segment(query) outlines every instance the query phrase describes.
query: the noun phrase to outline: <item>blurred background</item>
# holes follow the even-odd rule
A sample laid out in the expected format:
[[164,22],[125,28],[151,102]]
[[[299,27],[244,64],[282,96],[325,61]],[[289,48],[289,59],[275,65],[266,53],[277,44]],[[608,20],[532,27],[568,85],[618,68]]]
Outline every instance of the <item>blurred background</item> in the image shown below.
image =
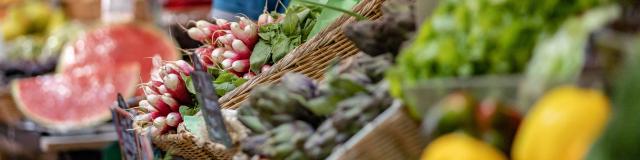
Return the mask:
[[[123,135],[113,126],[121,126],[112,107],[113,120],[105,120],[85,126],[66,126],[47,122],[46,116],[63,119],[68,116],[83,122],[93,106],[72,106],[93,101],[81,97],[88,97],[110,102],[115,100],[115,89],[95,92],[84,80],[109,75],[127,78],[128,65],[118,66],[117,74],[109,69],[84,71],[85,61],[97,62],[92,64],[115,64],[138,53],[163,54],[166,61],[182,59],[186,61],[205,63],[204,58],[191,61],[186,52],[213,54],[217,48],[231,50],[232,43],[222,44],[220,35],[212,31],[202,38],[195,38],[200,28],[218,28],[234,41],[250,47],[250,53],[263,52],[258,68],[245,64],[236,72],[229,68],[214,68],[225,64],[210,61],[208,70],[229,87],[217,94],[221,97],[259,73],[270,73],[269,68],[276,65],[276,49],[281,58],[307,41],[317,43],[313,37],[340,39],[322,44],[330,47],[308,51],[318,58],[294,64],[310,64],[298,72],[312,72],[316,77],[294,79],[272,88],[287,96],[277,97],[266,88],[255,98],[275,101],[266,107],[243,114],[265,113],[266,121],[313,119],[312,128],[290,130],[316,136],[310,148],[289,147],[302,142],[289,139],[289,130],[279,131],[280,146],[243,148],[245,152],[263,149],[281,149],[287,152],[277,153],[293,157],[313,149],[325,157],[343,154],[352,148],[362,151],[359,156],[371,158],[424,159],[453,156],[457,159],[637,159],[640,154],[640,84],[640,65],[640,0],[341,0],[310,0],[321,5],[302,5],[299,0],[0,0],[0,159],[121,159],[124,144],[134,140],[117,139]],[[137,80],[153,82],[151,65],[157,69],[168,63],[143,56],[148,73],[135,73]],[[189,103],[185,115],[194,117],[199,109],[193,97],[201,96],[188,89],[191,79],[181,85]],[[249,43],[235,34],[229,22],[245,27],[253,25],[253,42]],[[310,92],[304,103],[290,95],[301,94],[281,88],[301,86]],[[137,93],[129,95],[127,101],[132,107],[140,104],[143,84],[136,84]],[[41,108],[38,104],[69,105],[73,113],[64,109]],[[54,92],[59,95],[67,94],[68,99],[44,100],[32,97],[46,97]],[[349,13],[342,20],[342,10],[371,13],[364,15]],[[341,52],[330,60],[324,57],[323,52]],[[253,66],[254,57],[250,55],[240,60]],[[350,24],[332,24],[337,20],[347,21],[350,15]],[[171,111],[183,114],[183,105]],[[171,135],[179,130],[177,124],[171,127]],[[361,4],[377,9],[353,8]],[[134,27],[113,25],[132,22]],[[93,53],[94,58],[73,53]],[[325,113],[307,117],[312,111]],[[556,157],[565,153],[578,157]],[[97,57],[104,52],[114,53],[103,57]],[[167,45],[163,37],[176,44]],[[152,153],[167,153],[156,148]],[[77,67],[67,73],[67,67]],[[288,121],[281,126],[294,125]],[[263,139],[265,135],[251,135]],[[265,104],[242,104],[259,106]]]

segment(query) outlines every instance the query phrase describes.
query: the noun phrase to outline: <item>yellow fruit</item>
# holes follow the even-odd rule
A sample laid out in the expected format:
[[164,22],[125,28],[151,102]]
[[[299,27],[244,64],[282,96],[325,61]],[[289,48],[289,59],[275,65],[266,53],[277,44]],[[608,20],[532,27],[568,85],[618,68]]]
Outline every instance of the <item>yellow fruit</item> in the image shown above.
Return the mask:
[[31,22],[31,26],[29,26],[32,32],[43,33],[45,30],[49,21],[50,16],[52,13],[51,9],[49,7],[45,2],[37,0],[27,0],[29,1],[25,1],[25,3],[22,8],[24,13],[23,17],[25,17]]
[[7,12],[7,14],[3,21],[0,24],[0,29],[2,33],[4,41],[5,40],[11,40],[21,35],[26,34],[29,23],[28,21],[21,16],[23,14],[21,10],[17,8],[13,7],[11,7]]
[[65,22],[66,24],[66,19],[63,11],[59,9],[55,10],[54,10],[51,16],[47,25],[47,34],[51,34],[64,27]]
[[481,141],[462,133],[450,133],[440,137],[436,139],[428,145],[422,153],[421,160],[489,160],[507,160],[506,156],[503,153],[489,145]]
[[553,89],[540,99],[529,112],[525,118],[518,131],[515,138],[512,150],[512,155],[514,160],[572,160],[583,159],[590,147],[602,130],[607,120],[610,111],[609,100],[600,92],[595,90],[578,88],[569,86]]

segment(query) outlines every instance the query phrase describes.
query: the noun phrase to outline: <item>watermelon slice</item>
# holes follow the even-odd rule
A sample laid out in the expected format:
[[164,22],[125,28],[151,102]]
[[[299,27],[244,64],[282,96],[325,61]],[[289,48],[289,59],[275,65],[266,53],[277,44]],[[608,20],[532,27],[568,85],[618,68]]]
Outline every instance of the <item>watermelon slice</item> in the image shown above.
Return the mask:
[[77,68],[72,71],[60,74],[45,75],[18,80],[12,83],[12,94],[19,109],[25,116],[46,127],[62,131],[91,126],[109,119],[111,117],[109,107],[113,104],[117,93],[121,93],[125,96],[132,96],[135,92],[139,77],[138,65],[130,67],[123,67],[113,68],[89,66],[82,68]]
[[151,57],[159,56],[164,60],[177,60],[180,56],[173,42],[161,33],[147,26],[136,24],[118,24],[96,28],[82,35],[65,47],[61,55],[56,74],[52,75],[47,75],[18,80],[12,83],[12,94],[19,109],[24,115],[45,127],[63,131],[92,126],[111,118],[109,108],[115,100],[116,93],[122,93],[126,98],[134,95],[138,80],[148,81],[150,73],[153,67]]
[[81,36],[69,46],[65,47],[60,57],[57,72],[62,73],[74,68],[81,67],[91,64],[98,64],[107,67],[121,66],[131,63],[139,63],[141,67],[141,77],[143,82],[148,81],[150,72],[153,67],[151,57],[156,56],[160,56],[162,60],[176,60],[180,58],[180,54],[173,42],[160,32],[151,27],[138,24],[116,24],[111,26],[97,28]]

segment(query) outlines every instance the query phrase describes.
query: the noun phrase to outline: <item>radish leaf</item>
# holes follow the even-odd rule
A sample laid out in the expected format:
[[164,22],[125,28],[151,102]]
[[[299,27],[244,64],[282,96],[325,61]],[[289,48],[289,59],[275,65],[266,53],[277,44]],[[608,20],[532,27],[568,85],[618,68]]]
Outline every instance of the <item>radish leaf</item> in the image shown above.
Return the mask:
[[182,106],[179,107],[179,113],[183,116],[190,116],[194,115],[200,110],[199,107],[191,107],[182,105]]
[[242,78],[238,78],[232,81],[232,82],[236,87],[241,85],[247,81],[247,79]]
[[192,94],[196,94],[194,85],[192,81],[191,76],[183,76],[184,82],[186,87],[189,93],[190,92]]
[[216,84],[215,87],[216,93],[219,95],[223,95],[231,91],[237,87],[232,83],[230,82],[223,82],[225,83]]
[[280,34],[281,35],[277,35],[272,45],[273,46],[272,51],[272,62],[274,63],[281,59],[282,58],[290,51],[289,48],[290,39],[284,35]]
[[271,57],[271,46],[267,44],[263,41],[261,40],[256,44],[250,57],[250,68],[252,72],[258,73],[260,72],[263,65],[267,63],[267,62]]

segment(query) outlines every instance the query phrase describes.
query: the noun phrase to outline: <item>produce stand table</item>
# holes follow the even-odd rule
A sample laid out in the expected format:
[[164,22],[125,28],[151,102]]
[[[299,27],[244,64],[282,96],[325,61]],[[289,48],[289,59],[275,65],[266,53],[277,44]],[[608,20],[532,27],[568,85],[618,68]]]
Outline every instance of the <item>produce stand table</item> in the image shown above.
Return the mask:
[[112,124],[106,124],[92,130],[94,133],[88,133],[69,135],[55,135],[39,136],[39,148],[44,154],[42,158],[47,159],[56,159],[59,152],[67,151],[82,150],[100,150],[118,140],[117,133],[116,133]]

